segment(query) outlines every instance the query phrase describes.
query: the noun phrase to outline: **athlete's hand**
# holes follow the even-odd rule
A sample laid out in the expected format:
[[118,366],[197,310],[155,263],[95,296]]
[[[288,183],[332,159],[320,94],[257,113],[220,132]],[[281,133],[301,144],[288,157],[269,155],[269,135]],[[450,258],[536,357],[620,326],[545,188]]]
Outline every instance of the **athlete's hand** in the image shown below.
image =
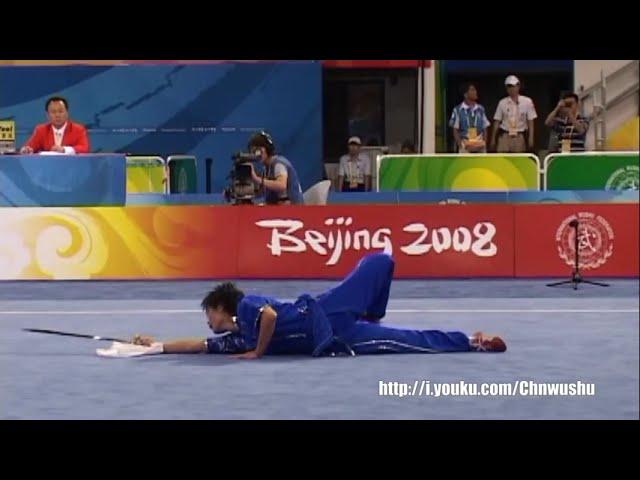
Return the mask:
[[132,338],[132,343],[136,345],[151,346],[155,341],[154,337],[143,335],[137,334]]
[[251,350],[241,354],[232,355],[231,358],[238,359],[257,359],[260,357],[256,354],[255,350]]

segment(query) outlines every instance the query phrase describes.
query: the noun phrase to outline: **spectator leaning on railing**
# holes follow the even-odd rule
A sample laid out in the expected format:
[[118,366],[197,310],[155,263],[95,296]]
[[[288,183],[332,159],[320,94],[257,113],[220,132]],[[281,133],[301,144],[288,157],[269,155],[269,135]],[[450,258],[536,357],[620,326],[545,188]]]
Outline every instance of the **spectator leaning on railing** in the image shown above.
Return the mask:
[[567,92],[562,94],[561,99],[554,110],[550,113],[545,122],[546,126],[551,128],[549,143],[549,152],[564,152],[585,151],[585,141],[587,132],[589,127],[589,123],[587,119],[579,114],[579,98],[575,93]]

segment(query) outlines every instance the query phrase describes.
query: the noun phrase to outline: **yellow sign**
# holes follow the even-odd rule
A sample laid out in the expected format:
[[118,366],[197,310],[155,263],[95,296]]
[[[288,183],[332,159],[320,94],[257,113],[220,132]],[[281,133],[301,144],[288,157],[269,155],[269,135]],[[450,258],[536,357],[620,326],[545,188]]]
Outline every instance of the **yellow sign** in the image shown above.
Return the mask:
[[11,120],[0,120],[0,141],[15,142],[16,134],[15,121]]

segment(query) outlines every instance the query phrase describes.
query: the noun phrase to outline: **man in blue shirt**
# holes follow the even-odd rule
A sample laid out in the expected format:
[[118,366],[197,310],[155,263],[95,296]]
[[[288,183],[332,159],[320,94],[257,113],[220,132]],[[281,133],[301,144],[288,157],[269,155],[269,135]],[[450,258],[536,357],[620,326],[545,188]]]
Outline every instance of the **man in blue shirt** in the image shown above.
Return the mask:
[[[220,353],[235,354],[237,358],[255,359],[265,355],[290,354],[324,356],[393,353],[427,353],[480,351],[503,352],[507,347],[500,337],[476,332],[470,336],[458,331],[416,330],[381,326],[380,321],[385,315],[394,268],[394,260],[385,253],[374,253],[364,257],[350,274],[337,286],[315,298],[305,293],[292,302],[283,302],[267,295],[246,295],[231,283],[223,283],[210,292],[201,303],[210,328],[217,334],[226,334],[218,337],[166,341],[161,343],[163,353]],[[150,346],[156,341],[152,338],[136,335],[132,343]]]
[[453,133],[456,145],[459,153],[486,153],[486,130],[490,123],[486,116],[484,107],[477,102],[478,98],[478,94],[476,86],[472,83],[466,83],[463,88],[463,93],[464,101],[454,108],[449,124],[453,129]]
[[276,155],[275,145],[272,138],[268,133],[261,131],[250,138],[248,146],[250,151],[258,156],[264,166],[263,175],[257,175],[252,165],[252,180],[264,192],[266,204],[303,204],[302,190],[297,173],[290,161],[281,155]]

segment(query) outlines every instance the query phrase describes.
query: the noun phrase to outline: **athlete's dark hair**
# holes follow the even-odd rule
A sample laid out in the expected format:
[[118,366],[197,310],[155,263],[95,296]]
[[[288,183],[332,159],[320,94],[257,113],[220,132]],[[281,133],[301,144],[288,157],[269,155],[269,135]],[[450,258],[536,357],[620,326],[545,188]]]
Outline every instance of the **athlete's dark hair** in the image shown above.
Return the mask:
[[244,296],[244,292],[237,288],[234,283],[228,282],[220,284],[217,286],[205,296],[201,303],[201,306],[204,312],[209,308],[216,309],[219,305],[227,313],[231,315],[237,315],[237,307]]

